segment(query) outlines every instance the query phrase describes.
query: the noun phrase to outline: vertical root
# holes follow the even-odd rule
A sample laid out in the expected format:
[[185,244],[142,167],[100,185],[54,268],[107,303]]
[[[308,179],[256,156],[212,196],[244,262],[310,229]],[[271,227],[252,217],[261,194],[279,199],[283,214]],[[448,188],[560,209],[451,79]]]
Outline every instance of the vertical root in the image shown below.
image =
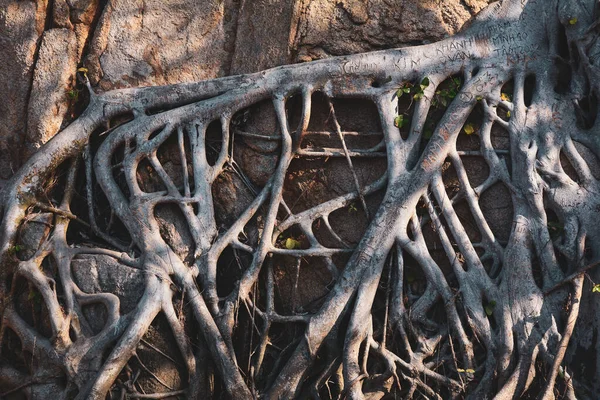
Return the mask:
[[102,367],[86,398],[91,399],[104,400],[113,383],[123,368],[127,363],[136,350],[137,345],[158,313],[161,309],[162,301],[162,297],[159,292],[166,289],[159,283],[157,278],[150,276],[147,281],[147,287],[142,299],[137,308],[135,316],[132,323],[126,330]]

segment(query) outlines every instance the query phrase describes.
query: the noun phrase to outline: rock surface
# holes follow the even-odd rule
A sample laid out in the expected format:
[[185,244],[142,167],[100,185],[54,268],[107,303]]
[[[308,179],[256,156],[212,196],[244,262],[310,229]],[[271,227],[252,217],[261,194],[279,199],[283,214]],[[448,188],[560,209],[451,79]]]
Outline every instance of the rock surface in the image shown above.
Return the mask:
[[116,0],[108,3],[97,27],[90,51],[86,58],[86,65],[89,69],[92,82],[102,90],[126,87],[171,84],[179,82],[197,81],[227,74],[233,51],[235,27],[239,5],[237,1],[211,1],[178,0],[174,1],[144,0],[130,1]]
[[28,108],[28,120],[25,155],[29,156],[50,139],[58,132],[70,106],[71,100],[75,100],[78,95],[72,88],[77,64],[77,38],[75,32],[64,27],[44,32],[34,73]]
[[485,0],[462,1],[458,0],[442,1],[408,1],[398,2],[387,0],[344,0],[335,2],[329,1],[305,1],[300,12],[297,33],[293,44],[297,61],[309,61],[330,56],[343,55],[409,45],[415,45],[439,40],[455,33],[476,13],[489,3]]
[[21,163],[17,149],[22,145],[27,127],[27,110],[38,42],[44,29],[46,6],[42,0],[36,3],[19,1],[0,0],[0,91],[3,95],[3,99],[0,103],[0,184],[11,176]]

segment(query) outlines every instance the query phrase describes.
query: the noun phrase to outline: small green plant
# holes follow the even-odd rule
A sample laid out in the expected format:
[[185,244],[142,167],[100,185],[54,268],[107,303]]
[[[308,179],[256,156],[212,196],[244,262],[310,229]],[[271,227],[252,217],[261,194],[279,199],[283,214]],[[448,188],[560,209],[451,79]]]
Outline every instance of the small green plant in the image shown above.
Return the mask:
[[405,115],[400,114],[396,116],[394,120],[394,125],[399,128],[401,128],[406,125],[406,124],[408,121],[408,119],[403,116]]
[[490,317],[493,313],[495,309],[496,305],[496,301],[493,300],[491,301],[485,305],[484,309],[486,314]]
[[349,213],[356,213],[358,210],[355,204],[356,203],[351,203],[349,206]]
[[71,89],[66,92],[67,97],[71,100],[75,101],[76,102],[78,100],[79,92],[77,89]]
[[413,99],[418,100],[423,98],[424,96],[424,90],[430,85],[430,81],[428,77],[424,77],[418,87],[414,87],[415,91],[414,89]]
[[399,98],[403,96],[404,94],[408,94],[410,93],[413,86],[413,84],[409,82],[404,82],[400,88],[396,91],[396,96]]
[[574,25],[577,24],[578,20],[578,18],[574,17],[570,19],[569,18],[569,23],[570,25]]
[[592,288],[592,293],[600,293],[600,284],[595,284]]
[[436,108],[440,107],[447,107],[450,102],[458,95],[462,82],[461,78],[454,77],[450,79],[450,80],[446,88],[441,89],[436,91],[434,96],[432,100],[432,106]]
[[428,77],[424,77],[421,81],[419,85],[415,85],[410,82],[405,82],[397,89],[396,94],[398,98],[402,97],[404,94],[408,94],[412,93],[413,100],[418,100],[424,98],[424,90],[430,85],[430,81]]
[[511,95],[507,93],[503,92],[501,94],[501,100],[509,102],[511,101]]
[[10,254],[15,254],[23,249],[22,246],[18,245],[13,245],[15,246],[9,247],[8,252]]

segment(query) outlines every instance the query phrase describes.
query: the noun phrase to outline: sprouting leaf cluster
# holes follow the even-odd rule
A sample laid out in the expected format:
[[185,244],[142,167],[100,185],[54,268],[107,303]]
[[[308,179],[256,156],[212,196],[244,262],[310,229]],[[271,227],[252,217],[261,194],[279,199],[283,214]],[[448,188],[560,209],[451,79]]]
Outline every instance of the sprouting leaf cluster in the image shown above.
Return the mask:
[[8,253],[11,254],[15,254],[20,251],[23,250],[22,246],[18,245],[14,245],[8,249]]
[[79,94],[79,90],[75,89],[71,89],[66,92],[67,98],[76,102],[78,99]]
[[418,85],[416,85],[410,82],[406,82],[402,83],[401,87],[396,91],[396,97],[400,98],[405,94],[412,94],[413,99],[416,100],[422,99],[424,96],[424,90],[430,85],[430,81],[428,77],[424,77]]
[[[403,82],[401,86],[397,90],[395,94],[396,97],[400,98],[404,95],[412,95],[412,100],[419,100],[423,98],[425,89],[430,85],[430,80],[428,77],[424,77],[418,85],[416,85],[411,82]],[[394,125],[399,128],[401,128],[405,126],[411,121],[402,114],[398,114],[394,119]]]
[[448,80],[449,84],[447,86],[436,91],[431,103],[432,107],[436,108],[443,107],[447,107],[448,105],[458,94],[462,85],[462,79],[459,77],[453,77]]
[[348,211],[351,213],[356,213],[358,210],[355,203],[351,203],[348,208]]
[[403,114],[400,114],[396,116],[394,120],[394,125],[399,128],[402,128],[407,123],[409,119],[404,116]]

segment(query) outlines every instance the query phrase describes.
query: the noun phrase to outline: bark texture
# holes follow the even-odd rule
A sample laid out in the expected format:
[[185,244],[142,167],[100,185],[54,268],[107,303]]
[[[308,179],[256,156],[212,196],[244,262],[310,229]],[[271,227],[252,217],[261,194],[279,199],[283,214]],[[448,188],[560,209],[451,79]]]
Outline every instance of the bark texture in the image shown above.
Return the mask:
[[[98,18],[87,72],[79,72],[86,107],[81,114],[30,158],[0,192],[0,306],[2,310],[0,380],[3,396],[38,398],[269,398],[494,398],[587,399],[599,392],[598,296],[591,287],[600,281],[598,269],[600,229],[598,225],[600,133],[598,129],[598,3],[590,0],[504,0],[484,8],[462,33],[431,44],[339,57],[205,81],[103,91],[109,86],[173,83],[198,59],[185,59],[180,68],[166,69],[161,57],[180,57],[184,50],[162,45],[178,42],[186,27],[166,28],[156,47],[122,46],[120,36],[157,34],[143,22],[159,15],[148,11],[163,6],[144,1],[141,22],[109,1]],[[327,30],[297,21],[323,20],[322,9],[300,1],[281,12],[292,32],[278,48],[269,37],[263,42],[278,53],[255,60],[261,68],[290,56],[302,60],[360,50],[355,43],[371,43],[396,14],[374,0],[370,4],[392,13],[375,19],[362,2],[342,1],[332,8]],[[253,36],[218,41],[207,59],[215,63],[225,42],[242,50],[239,57],[221,62],[239,73],[253,70],[243,62]],[[66,25],[40,53],[38,63],[57,46],[83,55],[70,45],[69,20],[58,19],[60,7],[54,3],[54,19]],[[264,15],[261,1],[239,6],[248,15]],[[188,5],[224,17],[223,4]],[[27,128],[28,138],[50,138],[35,127],[57,125],[49,122]],[[443,24],[458,25],[456,17],[431,6],[431,15],[440,10]],[[65,74],[33,74],[57,86]],[[335,27],[345,17],[354,23],[346,30]],[[465,2],[464,9],[476,12],[481,4]],[[190,69],[190,80],[207,78]],[[186,15],[184,4],[174,12]]]

